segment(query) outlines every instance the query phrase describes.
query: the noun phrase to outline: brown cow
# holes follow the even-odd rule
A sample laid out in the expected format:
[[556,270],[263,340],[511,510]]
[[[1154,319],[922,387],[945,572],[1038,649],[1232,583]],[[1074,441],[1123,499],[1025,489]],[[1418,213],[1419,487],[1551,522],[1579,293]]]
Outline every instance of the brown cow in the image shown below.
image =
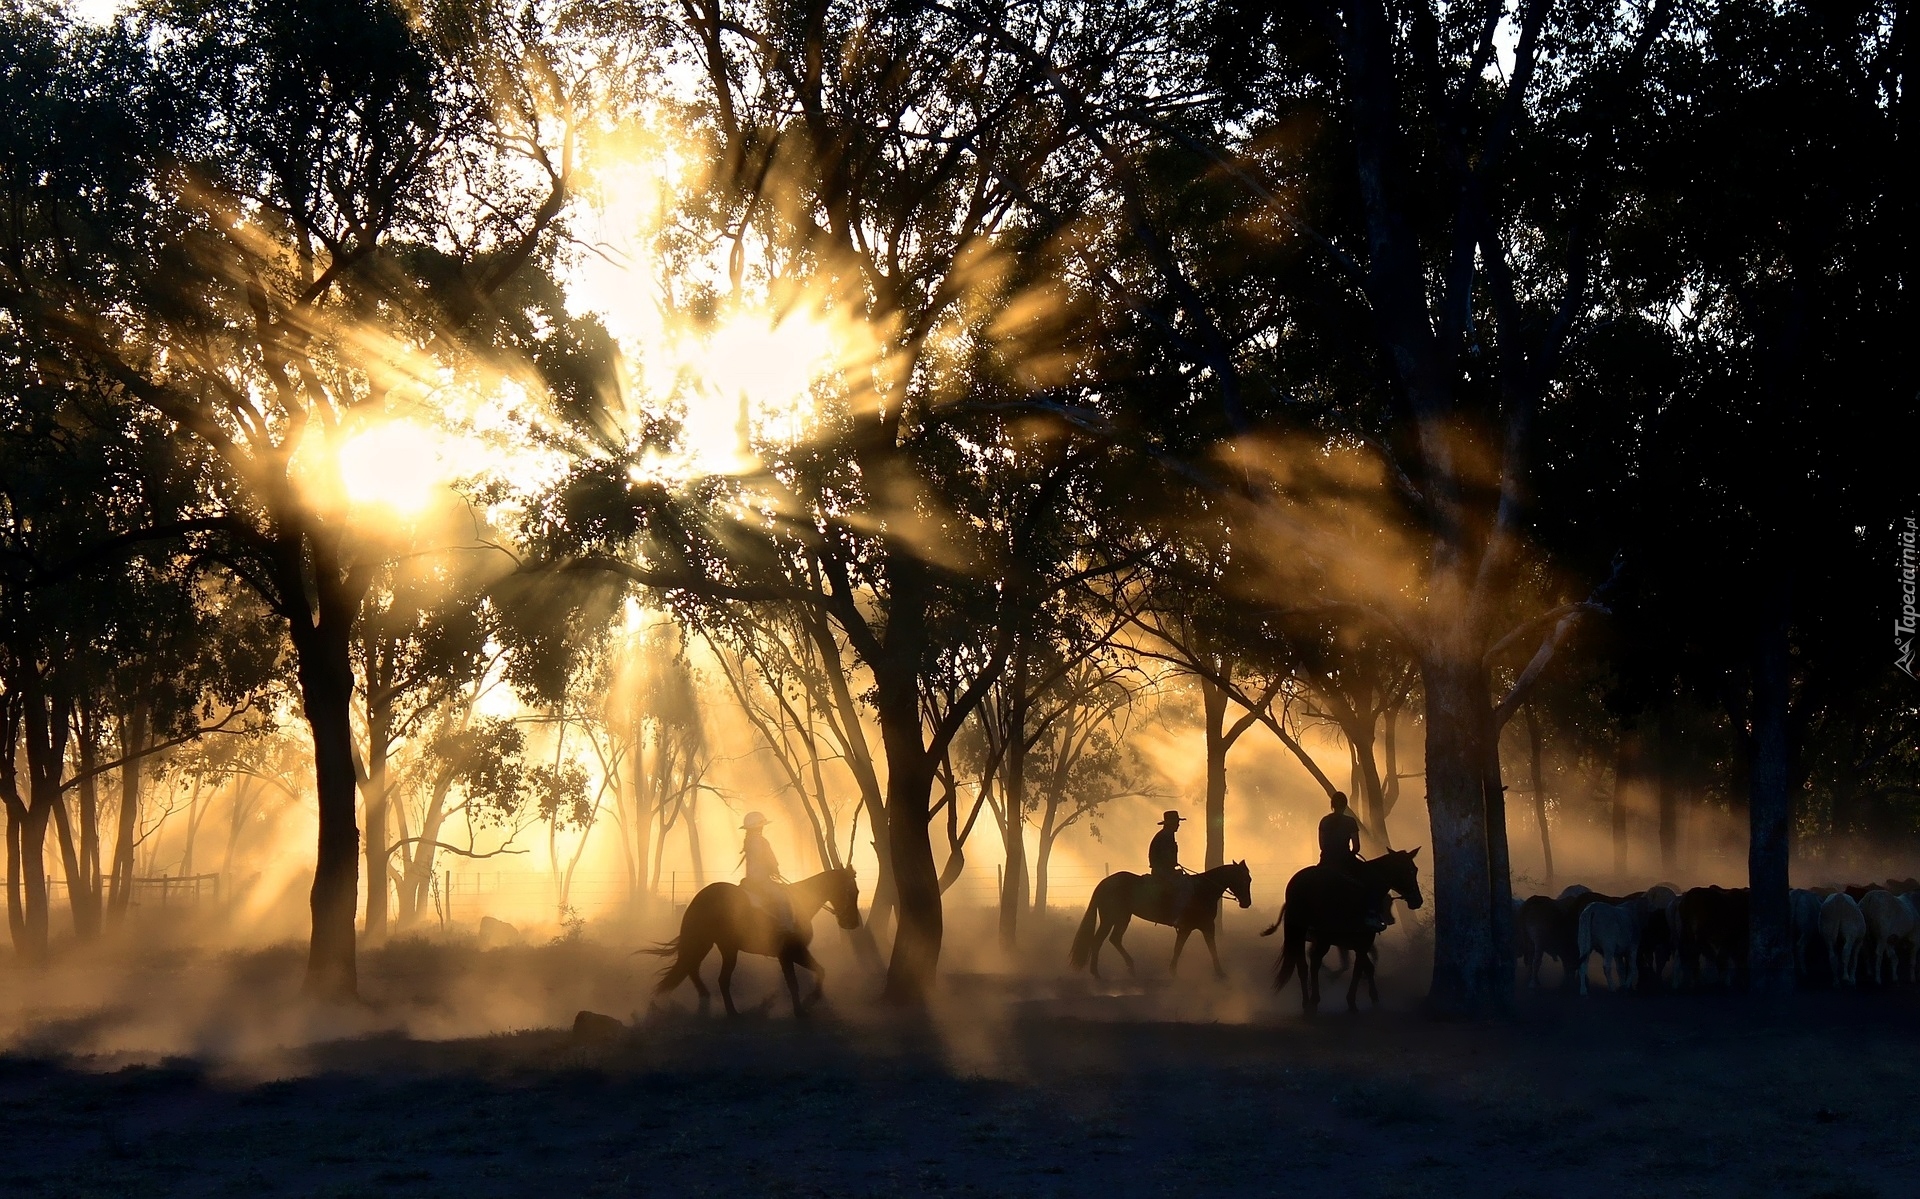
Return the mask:
[[1703,956],[1712,962],[1721,985],[1743,983],[1748,961],[1749,898],[1746,888],[1728,889],[1714,886],[1690,889],[1675,900],[1672,906],[1676,953],[1674,979],[1675,988],[1700,985],[1700,963]]
[[1538,988],[1540,968],[1544,957],[1551,956],[1561,965],[1563,984],[1573,979],[1571,965],[1575,951],[1573,922],[1562,905],[1553,898],[1537,894],[1520,903],[1516,915],[1517,942],[1525,964],[1525,973],[1529,987]]

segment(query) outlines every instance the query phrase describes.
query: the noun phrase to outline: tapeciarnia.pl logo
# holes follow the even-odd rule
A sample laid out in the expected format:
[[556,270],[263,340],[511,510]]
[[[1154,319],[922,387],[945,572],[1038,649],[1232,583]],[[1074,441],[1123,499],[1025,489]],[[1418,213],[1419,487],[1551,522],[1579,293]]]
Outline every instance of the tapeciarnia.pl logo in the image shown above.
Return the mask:
[[1900,610],[1895,622],[1896,666],[1910,677],[1917,678],[1914,643],[1917,623],[1920,623],[1920,614],[1916,610],[1916,541],[1917,525],[1916,516],[1905,517],[1904,526],[1898,535],[1900,550],[1900,567],[1899,574],[1901,598]]

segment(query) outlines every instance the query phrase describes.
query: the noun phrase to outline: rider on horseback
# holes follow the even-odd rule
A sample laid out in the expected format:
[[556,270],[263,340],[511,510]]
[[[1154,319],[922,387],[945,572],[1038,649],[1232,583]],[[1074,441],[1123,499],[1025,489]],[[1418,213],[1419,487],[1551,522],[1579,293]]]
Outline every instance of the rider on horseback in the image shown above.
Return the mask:
[[[1319,824],[1320,865],[1345,878],[1357,881],[1363,860],[1360,855],[1360,837],[1363,826],[1348,804],[1347,796],[1343,792],[1333,791],[1331,802],[1331,810]],[[1383,929],[1394,922],[1391,913],[1391,902],[1388,898],[1368,914],[1368,923],[1377,929]]]
[[773,920],[782,933],[793,933],[796,926],[784,879],[773,851],[762,830],[772,822],[762,813],[753,810],[745,816],[742,827],[746,833],[742,854],[744,869],[742,888]]
[[1343,792],[1333,791],[1331,802],[1331,812],[1319,823],[1318,834],[1321,865],[1332,867],[1341,874],[1351,876],[1360,862],[1360,843],[1361,823],[1348,805],[1347,797]]
[[1176,810],[1164,811],[1161,830],[1151,839],[1149,850],[1150,877],[1159,883],[1167,900],[1169,911],[1178,912],[1191,891],[1190,876],[1180,865],[1176,834],[1182,818]]

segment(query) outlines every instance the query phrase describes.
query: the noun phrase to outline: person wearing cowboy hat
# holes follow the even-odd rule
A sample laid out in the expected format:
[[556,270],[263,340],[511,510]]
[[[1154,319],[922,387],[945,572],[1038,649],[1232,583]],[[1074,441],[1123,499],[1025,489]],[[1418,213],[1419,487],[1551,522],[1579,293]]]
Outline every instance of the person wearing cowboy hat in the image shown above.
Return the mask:
[[755,902],[772,917],[782,931],[792,932],[795,925],[786,887],[774,852],[763,831],[772,821],[759,811],[750,811],[745,817],[741,826],[745,833],[742,855],[744,869],[742,887]]
[[1176,833],[1183,819],[1177,811],[1164,811],[1160,829],[1151,840],[1149,850],[1150,877],[1161,885],[1170,908],[1178,910],[1190,888],[1185,880],[1190,876],[1180,867]]

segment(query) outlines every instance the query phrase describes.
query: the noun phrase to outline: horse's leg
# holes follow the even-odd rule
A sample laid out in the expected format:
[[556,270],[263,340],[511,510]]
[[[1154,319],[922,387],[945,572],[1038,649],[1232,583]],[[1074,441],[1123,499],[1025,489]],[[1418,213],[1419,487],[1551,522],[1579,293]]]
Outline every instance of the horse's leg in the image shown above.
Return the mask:
[[1177,975],[1179,961],[1186,943],[1193,930],[1192,927],[1177,927],[1175,945],[1173,951],[1170,969],[1170,975]]
[[719,989],[728,1015],[737,1017],[738,1013],[731,994],[731,982],[737,961],[738,949],[724,946],[721,949],[721,966],[718,978]]
[[1097,980],[1102,978],[1098,965],[1100,950],[1110,934],[1110,926],[1106,921],[1105,914],[1103,910],[1099,915],[1099,924],[1093,940],[1089,958],[1089,974]]
[[796,963],[791,953],[783,953],[779,959],[783,975],[790,997],[795,1017],[800,1019],[805,1015],[800,995],[796,971]]
[[824,980],[826,972],[823,965],[812,955],[809,948],[802,946],[796,959],[797,965],[804,967],[813,974],[815,982],[813,991],[806,1001],[805,1006],[810,1008],[820,1002],[824,996]]
[[1362,951],[1354,954],[1352,974],[1347,995],[1347,1006],[1350,1013],[1358,1013],[1357,996],[1362,980],[1368,966],[1368,955]]
[[1202,935],[1211,957],[1214,969],[1214,973],[1217,980],[1222,980],[1226,979],[1226,973],[1220,961],[1217,950],[1215,927],[1211,923],[1201,927]]
[[1377,1007],[1379,1000],[1379,995],[1377,987],[1377,954],[1370,950],[1367,955],[1367,983],[1371,1005]]
[[1310,944],[1308,950],[1311,968],[1309,972],[1312,981],[1310,1010],[1317,1010],[1321,996],[1320,975],[1326,955],[1331,947],[1326,944]]
[[1136,979],[1140,972],[1133,967],[1133,955],[1127,952],[1127,946],[1119,944],[1119,939],[1127,935],[1127,926],[1133,923],[1133,917],[1122,917],[1114,925],[1114,947],[1127,963],[1127,977]]
[[697,953],[683,946],[677,969],[683,975],[691,982],[698,996],[698,1009],[703,1015],[710,1009],[710,993],[701,976],[701,971],[705,958],[712,948],[710,944],[699,949]]
[[1127,966],[1130,976],[1137,976],[1134,959],[1124,946],[1122,939],[1130,923],[1131,915],[1123,915],[1115,921],[1110,937],[1110,941],[1116,951],[1120,953]]

